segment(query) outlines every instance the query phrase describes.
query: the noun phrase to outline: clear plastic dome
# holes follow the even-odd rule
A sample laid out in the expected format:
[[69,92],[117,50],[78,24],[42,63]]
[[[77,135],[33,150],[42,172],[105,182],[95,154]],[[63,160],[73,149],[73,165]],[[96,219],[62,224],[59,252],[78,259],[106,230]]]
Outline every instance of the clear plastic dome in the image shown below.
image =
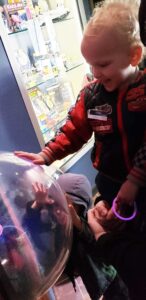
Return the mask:
[[70,250],[72,231],[71,219],[69,213],[67,203],[64,195],[56,181],[46,175],[43,168],[35,165],[28,161],[17,157],[11,153],[0,153],[0,270],[1,274],[0,279],[0,283],[7,295],[8,299],[26,300],[30,300],[38,298],[52,286],[61,274],[63,270]]

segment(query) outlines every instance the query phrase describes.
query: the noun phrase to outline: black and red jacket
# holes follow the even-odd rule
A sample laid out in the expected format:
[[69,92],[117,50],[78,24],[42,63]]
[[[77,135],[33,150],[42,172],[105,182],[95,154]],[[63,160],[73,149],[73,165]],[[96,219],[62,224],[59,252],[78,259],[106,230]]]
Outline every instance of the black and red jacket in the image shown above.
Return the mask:
[[70,109],[65,123],[60,129],[55,136],[46,146],[42,151],[42,155],[50,162],[63,158],[69,154],[73,153],[80,149],[90,138],[94,132],[95,141],[91,156],[92,162],[94,167],[108,176],[121,182],[123,182],[127,177],[142,186],[146,186],[146,74],[140,73],[140,77],[125,90],[121,91],[116,90],[112,92],[107,92],[102,85],[95,81],[91,83],[82,90],[79,95],[76,103],[74,107]]

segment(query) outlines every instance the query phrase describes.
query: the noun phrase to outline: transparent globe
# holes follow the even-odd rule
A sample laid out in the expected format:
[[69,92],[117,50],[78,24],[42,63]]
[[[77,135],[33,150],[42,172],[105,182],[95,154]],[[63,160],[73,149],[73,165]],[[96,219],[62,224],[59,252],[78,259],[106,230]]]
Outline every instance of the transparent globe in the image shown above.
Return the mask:
[[55,180],[49,177],[44,171],[43,167],[37,166],[26,160],[17,157],[11,153],[0,153],[0,270],[1,274],[0,279],[0,283],[7,295],[8,299],[26,300],[37,299],[49,289],[55,282],[61,274],[63,270],[70,251],[72,232],[72,226],[67,204],[65,197],[60,187]]

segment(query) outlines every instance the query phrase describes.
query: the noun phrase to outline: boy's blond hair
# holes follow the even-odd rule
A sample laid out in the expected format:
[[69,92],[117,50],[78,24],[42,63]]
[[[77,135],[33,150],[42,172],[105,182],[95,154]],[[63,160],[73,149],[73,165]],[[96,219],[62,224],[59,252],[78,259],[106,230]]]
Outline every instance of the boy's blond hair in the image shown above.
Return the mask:
[[90,19],[85,29],[85,35],[94,35],[96,36],[101,30],[106,29],[112,28],[118,32],[119,36],[121,35],[121,38],[124,38],[126,42],[129,47],[134,46],[139,46],[143,47],[140,37],[138,17],[139,0],[106,0],[102,2],[93,10],[93,15]]

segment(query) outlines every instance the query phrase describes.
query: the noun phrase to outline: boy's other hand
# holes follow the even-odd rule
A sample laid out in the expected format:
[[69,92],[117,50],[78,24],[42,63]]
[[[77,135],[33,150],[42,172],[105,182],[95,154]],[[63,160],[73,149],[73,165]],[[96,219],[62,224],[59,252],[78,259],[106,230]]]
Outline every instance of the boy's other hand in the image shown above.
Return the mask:
[[94,207],[94,208],[88,210],[87,217],[88,215],[88,223],[94,235],[96,240],[101,236],[101,235],[106,233],[106,231],[102,225],[100,224],[98,219],[95,214],[95,210],[96,210],[98,209]]
[[103,221],[103,223],[106,218],[110,208],[107,202],[102,200],[98,202],[94,207],[94,212],[96,219],[100,222],[98,223],[102,224],[102,220]]
[[121,205],[123,203],[129,205],[133,205],[133,204],[136,199],[139,189],[139,188],[136,184],[129,180],[126,180],[122,185],[118,193],[116,198],[117,198],[116,200],[117,204]]
[[[94,224],[96,229],[99,230],[99,224],[105,231],[122,230],[125,224],[115,216],[112,210],[109,206],[107,202],[102,200],[103,201],[99,201],[92,210],[92,215],[95,223]],[[98,226],[97,224],[98,222]],[[92,220],[91,221],[92,223]],[[93,226],[93,223],[92,224]]]
[[43,165],[45,164],[45,160],[40,154],[30,153],[22,151],[15,151],[14,154],[19,157],[22,158],[27,159],[31,161],[35,164],[39,165]]

